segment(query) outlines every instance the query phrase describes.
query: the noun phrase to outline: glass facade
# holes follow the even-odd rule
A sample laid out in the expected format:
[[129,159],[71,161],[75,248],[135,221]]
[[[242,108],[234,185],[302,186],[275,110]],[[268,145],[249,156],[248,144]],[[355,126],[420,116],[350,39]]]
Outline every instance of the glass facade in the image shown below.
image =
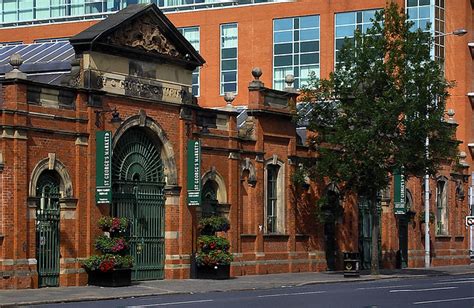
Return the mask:
[[363,32],[361,33],[366,33],[367,29],[373,25],[371,19],[374,19],[376,10],[366,10],[364,11],[359,11],[339,13],[335,13],[335,62],[338,63],[338,55],[344,44],[346,38],[352,40],[353,40],[355,31],[357,30]]
[[160,7],[163,11],[175,11],[214,7],[229,6],[239,4],[252,4],[268,2],[277,2],[280,0],[175,0],[0,0],[0,16],[1,14],[0,26],[7,27],[23,24],[59,22],[67,20],[77,20],[95,18],[104,18],[109,14],[124,8],[128,5],[132,4],[149,3],[154,3]]
[[434,37],[434,44],[433,55],[434,59],[439,60],[441,64],[444,62],[445,54],[445,0],[406,0],[406,7],[408,19],[414,23],[412,27],[413,30],[420,29],[424,31],[429,31]]
[[237,94],[237,84],[238,62],[238,28],[236,22],[231,24],[225,24],[221,25],[220,34],[220,94],[222,95],[227,92],[232,92]]
[[[195,50],[199,52],[200,48],[200,28],[198,27],[186,27],[184,28],[180,28],[178,29],[183,35],[191,44],[194,48]],[[192,94],[197,97],[198,97],[200,93],[199,89],[200,85],[200,68],[198,67],[193,71],[192,76]]]
[[319,77],[320,73],[320,19],[317,15],[279,19],[275,19],[273,23],[273,89],[283,90],[285,86],[285,77],[289,74],[294,75],[295,79],[294,87],[299,88],[307,82],[312,71]]

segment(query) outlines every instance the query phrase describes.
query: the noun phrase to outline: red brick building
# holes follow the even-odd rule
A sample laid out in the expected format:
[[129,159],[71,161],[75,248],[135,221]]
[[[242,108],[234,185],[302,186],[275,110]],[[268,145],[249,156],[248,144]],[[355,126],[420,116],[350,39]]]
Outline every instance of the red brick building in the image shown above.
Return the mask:
[[[231,225],[228,235],[234,256],[232,275],[309,271],[341,268],[342,251],[361,251],[367,265],[370,222],[363,202],[354,196],[340,196],[336,185],[295,187],[290,179],[300,157],[310,155],[304,144],[304,135],[298,134],[292,116],[297,96],[292,88],[270,89],[283,86],[275,77],[280,67],[274,65],[280,54],[275,54],[274,27],[281,26],[292,16],[320,16],[297,21],[318,23],[311,30],[326,27],[318,36],[318,62],[309,64],[325,76],[331,71],[334,63],[337,27],[350,27],[345,24],[337,25],[335,13],[352,11],[357,21],[361,11],[384,6],[384,1],[335,2],[325,1],[316,9],[303,1],[214,9],[164,15],[154,6],[132,6],[100,22],[40,26],[0,30],[1,41],[18,40],[29,44],[33,39],[70,36],[75,60],[69,69],[52,76],[23,64],[19,71],[6,71],[1,90],[0,141],[0,192],[2,197],[0,207],[0,265],[2,288],[25,288],[49,285],[80,285],[86,283],[86,275],[79,262],[94,253],[93,240],[99,233],[95,223],[102,214],[126,215],[131,203],[141,203],[146,211],[139,222],[154,227],[140,233],[131,246],[151,259],[138,259],[136,279],[189,278],[196,238],[198,217],[212,205],[219,214],[229,216]],[[470,121],[471,109],[467,95],[472,84],[472,62],[466,38],[446,37],[446,75],[458,81],[449,106],[456,109],[457,137],[465,142],[460,146],[461,160],[466,166],[460,173],[442,169],[432,180],[432,211],[443,208],[436,219],[443,219],[444,229],[432,233],[432,265],[465,264],[469,262],[467,233],[462,223],[468,212],[467,183],[471,158],[467,144],[472,136]],[[388,191],[381,199],[382,226],[381,247],[382,264],[387,267],[404,266],[423,266],[423,229],[419,215],[423,210],[421,180],[413,179],[407,183],[408,214],[398,218],[394,213],[392,192]],[[96,204],[97,131],[111,131],[113,204]],[[200,140],[202,155],[201,166],[203,202],[201,209],[187,205],[188,140]],[[213,45],[220,35],[236,28],[221,28],[230,23],[238,23],[238,70],[222,71],[222,50]],[[470,1],[462,1],[464,8],[446,2],[446,32],[456,29],[460,20],[468,22],[460,26],[473,29]],[[316,220],[316,200],[324,193],[343,208],[343,215],[327,224]],[[181,27],[201,25],[200,50],[207,64],[166,17]],[[43,244],[41,221],[50,221],[57,232],[53,236],[58,244],[50,251],[37,254]],[[229,84],[219,76],[224,73],[235,74],[237,95],[223,98],[220,88]],[[204,63],[200,73],[198,105],[192,97],[193,71]],[[44,211],[52,201],[60,205],[55,212]],[[269,213],[269,200],[275,204],[273,213]],[[293,68],[303,72],[305,68],[292,63]],[[53,263],[43,267],[44,256]],[[232,106],[247,106],[244,112]],[[284,19],[281,25],[274,25],[277,19]]]

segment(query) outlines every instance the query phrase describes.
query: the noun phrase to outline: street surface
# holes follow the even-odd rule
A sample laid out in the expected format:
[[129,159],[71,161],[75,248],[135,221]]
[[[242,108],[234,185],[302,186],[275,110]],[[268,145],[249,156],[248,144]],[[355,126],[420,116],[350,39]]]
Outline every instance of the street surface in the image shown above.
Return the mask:
[[[286,308],[293,307],[365,307],[369,308],[382,307],[417,307],[421,308],[444,307],[454,308],[459,307],[474,307],[474,274],[468,275],[446,276],[412,279],[395,279],[364,282],[336,283],[318,284],[293,287],[284,287],[276,289],[218,292],[174,295],[167,295],[88,302],[65,303],[50,305],[38,305],[32,307],[98,307],[103,308],[110,307],[149,308],[156,307],[211,308],[254,307]],[[202,283],[207,283],[203,279]]]

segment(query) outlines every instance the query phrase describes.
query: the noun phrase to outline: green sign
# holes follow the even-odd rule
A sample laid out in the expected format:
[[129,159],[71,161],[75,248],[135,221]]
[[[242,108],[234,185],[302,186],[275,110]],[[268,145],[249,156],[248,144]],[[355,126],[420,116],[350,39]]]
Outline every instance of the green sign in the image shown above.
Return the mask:
[[394,174],[394,210],[395,214],[399,215],[403,215],[406,214],[406,204],[405,197],[406,199],[405,179],[404,175],[402,172],[396,171]]
[[188,206],[200,206],[201,200],[201,171],[200,173],[201,165],[201,152],[200,141],[190,140],[187,145],[187,202]]
[[110,131],[97,131],[96,134],[96,204],[109,204],[112,202],[111,181],[111,137],[112,135]]

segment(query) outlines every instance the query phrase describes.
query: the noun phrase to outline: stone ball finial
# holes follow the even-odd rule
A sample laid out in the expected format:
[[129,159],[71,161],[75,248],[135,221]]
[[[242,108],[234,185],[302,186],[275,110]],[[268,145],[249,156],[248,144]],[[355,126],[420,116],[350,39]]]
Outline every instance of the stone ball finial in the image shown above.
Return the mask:
[[225,92],[224,96],[224,100],[228,103],[226,104],[232,104],[232,102],[233,102],[235,98],[235,94],[232,92]]
[[260,67],[256,67],[252,69],[252,74],[255,80],[259,80],[259,79],[262,75],[263,73]]
[[454,109],[448,109],[447,114],[448,116],[452,117],[456,114],[455,113]]
[[11,55],[10,58],[9,64],[15,69],[17,69],[22,65],[23,61],[23,60],[20,54],[19,53],[15,53]]
[[458,155],[461,160],[462,158],[462,160],[466,158],[467,156],[466,152],[462,151],[460,151]]
[[289,88],[292,87],[293,84],[295,80],[295,78],[293,74],[289,74],[285,76],[285,82]]

